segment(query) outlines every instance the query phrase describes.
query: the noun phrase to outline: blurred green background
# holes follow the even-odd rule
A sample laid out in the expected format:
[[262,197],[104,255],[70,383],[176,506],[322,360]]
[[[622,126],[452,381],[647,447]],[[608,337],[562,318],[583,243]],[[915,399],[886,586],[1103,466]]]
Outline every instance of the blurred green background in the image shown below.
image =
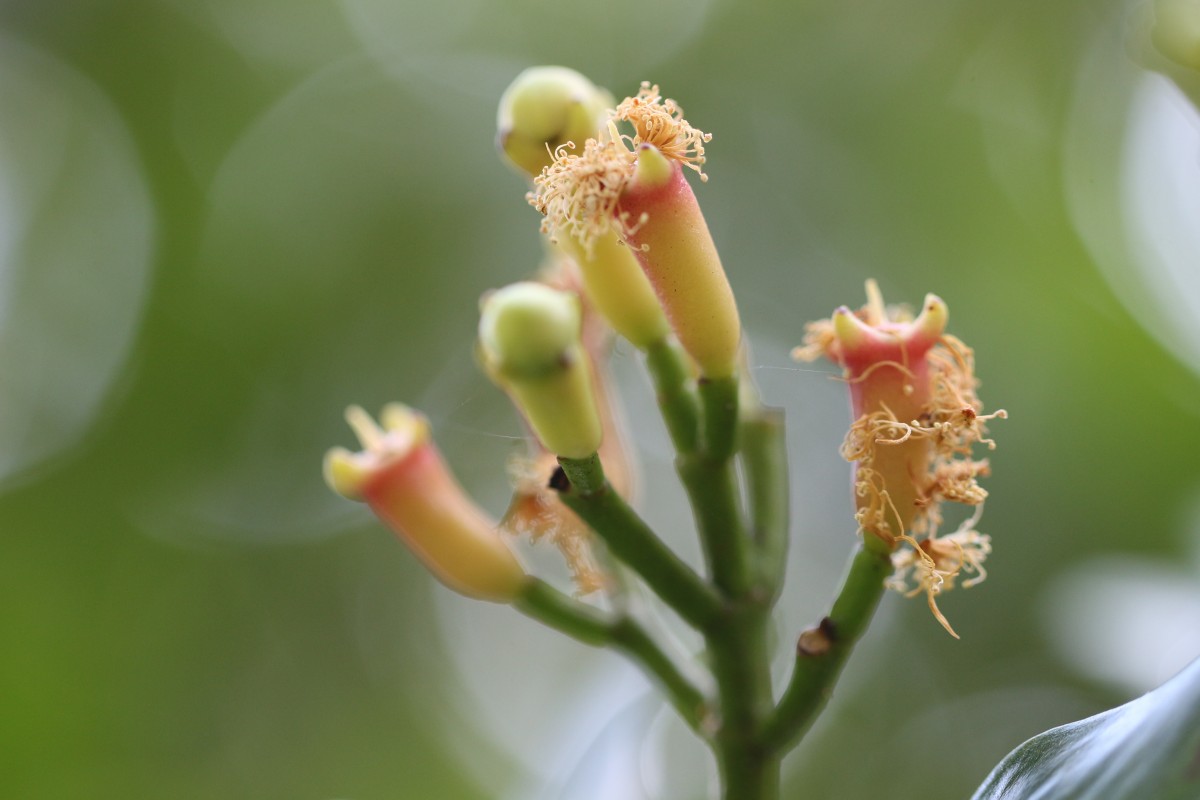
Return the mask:
[[[540,257],[536,215],[492,147],[496,98],[519,69],[538,63],[570,64],[622,96],[650,78],[714,136],[701,199],[740,301],[766,399],[789,408],[796,518],[790,587],[778,619],[782,646],[822,613],[853,541],[846,466],[835,452],[849,418],[831,369],[788,360],[805,321],[862,301],[863,279],[877,277],[890,300],[916,302],[933,290],[949,302],[952,330],[976,349],[985,402],[1005,408],[983,530],[995,538],[987,583],[941,600],[963,641],[946,637],[919,600],[889,596],[827,714],[788,764],[791,795],[818,798],[964,798],[1008,750],[1037,731],[1105,709],[1155,685],[1200,652],[1200,201],[1196,113],[1162,80],[1137,69],[1139,8],[1094,0],[912,0],[890,4],[708,0],[592,3],[468,0],[4,0],[0,12],[0,790],[2,798],[703,798],[707,760],[625,664],[550,636],[506,609],[473,605],[439,589],[364,511],[331,495],[319,477],[323,449],[350,440],[340,409],[401,399],[426,408],[464,481],[492,511],[502,511],[517,425],[503,399],[476,375],[470,354],[479,293],[531,273]],[[667,446],[634,354],[621,346],[616,355],[653,502],[644,511],[684,553],[695,556],[669,476]]]

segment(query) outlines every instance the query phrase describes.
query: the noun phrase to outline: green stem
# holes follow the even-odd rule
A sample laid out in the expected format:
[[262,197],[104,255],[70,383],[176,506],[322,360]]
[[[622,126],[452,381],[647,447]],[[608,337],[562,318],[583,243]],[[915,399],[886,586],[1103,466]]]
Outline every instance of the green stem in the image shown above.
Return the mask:
[[684,562],[670,550],[607,482],[598,457],[593,455],[585,459],[559,458],[566,482],[551,484],[559,491],[562,501],[584,520],[607,545],[610,551],[640,575],[657,595],[683,619],[699,629],[707,628],[720,612],[721,600],[704,581]]
[[737,596],[754,584],[749,555],[749,540],[744,525],[734,466],[731,460],[715,461],[702,452],[689,455],[680,455],[676,461],[677,470],[687,492],[707,565],[714,584],[727,597]]
[[515,608],[528,616],[589,646],[611,646],[629,656],[662,688],[674,708],[693,730],[699,730],[709,715],[709,704],[702,692],[693,685],[657,645],[649,634],[633,618],[623,615],[610,617],[591,606],[567,596],[543,581],[532,577],[523,592],[514,603]]
[[[707,651],[720,696],[720,724],[711,741],[720,773],[723,800],[777,800],[780,792],[780,754],[763,745],[762,728],[773,707],[768,636],[776,593],[762,585],[759,563],[761,541],[747,532],[734,461],[740,442],[737,379],[701,380],[698,386],[704,418],[701,451],[678,457],[677,468],[689,496],[713,581],[726,599],[725,612],[718,625],[706,632]],[[749,497],[758,519],[773,528],[772,535],[787,536],[787,485],[785,455],[778,460],[762,458],[765,448],[750,455],[761,469],[755,475],[762,491]],[[781,419],[775,418],[777,429],[782,432]]]
[[891,558],[882,545],[869,539],[858,548],[830,613],[819,625],[801,635],[797,649],[797,660],[787,688],[774,714],[768,722],[764,732],[764,744],[773,751],[784,752],[798,740],[830,697],[833,686],[850,652],[867,627],[884,591],[884,581],[892,572]]
[[711,742],[721,776],[722,798],[729,800],[776,800],[779,795],[780,754],[762,745],[762,726],[772,707],[772,697],[767,636],[770,619],[770,602],[747,598],[729,604],[721,625],[713,629],[707,637],[708,651],[720,698],[720,724]]
[[721,785],[721,800],[778,800],[781,795],[781,759],[778,754],[757,750],[743,753],[719,752],[717,756]]
[[692,378],[686,354],[672,339],[664,339],[650,345],[646,350],[647,366],[655,385],[659,407],[677,452],[684,453],[694,451],[698,444],[699,418],[699,406],[695,395],[690,386]]
[[774,600],[782,588],[789,542],[789,483],[784,416],[782,409],[759,407],[744,418],[742,424],[740,458],[746,482],[751,522],[751,537],[757,549],[757,571],[763,587]]
[[[769,635],[772,608],[779,595],[787,553],[789,488],[783,418],[779,410],[755,407],[739,422],[738,378],[701,379],[693,392],[691,372],[679,348],[665,341],[646,349],[663,416],[677,452],[676,466],[689,497],[712,582],[712,587],[674,554],[609,486],[598,458],[558,459],[563,470],[553,484],[565,502],[603,539],[611,553],[635,571],[666,604],[703,634],[718,697],[714,710],[642,628],[624,615],[608,622],[592,608],[563,598],[540,610],[554,624],[588,643],[608,644],[628,653],[662,684],[681,715],[711,745],[720,771],[723,800],[779,800],[781,759],[821,707],[848,654],[877,605],[891,563],[887,555],[866,547],[855,556],[847,579],[829,617],[818,628],[803,634],[793,678],[778,706],[774,707],[770,673]],[[752,525],[747,527],[735,464],[737,455],[744,473]],[[579,617],[591,623],[579,629]]]
[[716,587],[727,597],[739,597],[755,583],[750,555],[750,541],[745,529],[741,500],[733,459],[737,442],[738,412],[738,383],[735,377],[720,379],[700,379],[699,390],[703,413],[703,436],[700,450],[693,452],[681,452],[676,458],[676,466],[689,498],[709,572]]
[[738,379],[734,376],[719,379],[701,378],[698,385],[703,415],[703,433],[702,446],[709,457],[715,461],[727,460],[734,454],[737,444],[738,422]]
[[673,706],[693,731],[700,732],[712,716],[711,702],[678,669],[667,654],[659,648],[650,634],[631,617],[621,617],[615,621],[612,630],[611,642],[616,649],[629,655],[663,688]]

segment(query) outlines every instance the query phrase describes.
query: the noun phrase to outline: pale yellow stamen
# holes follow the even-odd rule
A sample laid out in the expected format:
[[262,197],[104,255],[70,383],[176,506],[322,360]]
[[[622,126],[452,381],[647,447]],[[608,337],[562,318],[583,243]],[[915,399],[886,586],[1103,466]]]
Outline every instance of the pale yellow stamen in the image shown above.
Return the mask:
[[868,279],[865,284],[866,293],[868,300],[864,310],[864,321],[873,327],[877,327],[887,321],[887,313],[882,294],[877,282],[873,279]]
[[973,529],[981,514],[981,507],[976,512],[951,535],[938,538],[932,536],[921,542],[907,535],[898,538],[912,548],[893,554],[895,573],[887,582],[887,586],[909,597],[925,592],[931,612],[943,627],[957,639],[958,636],[939,609],[936,600],[937,595],[954,588],[957,578],[965,573],[975,576],[961,582],[962,589],[971,588],[986,579],[987,575],[983,562],[991,551],[990,538]]
[[345,410],[345,419],[364,449],[368,451],[377,451],[382,449],[386,433],[362,407],[353,404]]
[[534,180],[534,190],[527,195],[528,202],[545,216],[541,230],[553,237],[569,236],[579,241],[590,256],[596,238],[615,229],[624,237],[633,233],[643,220],[633,221],[617,217],[616,210],[621,193],[631,176],[634,164],[634,155],[618,142],[600,142],[589,138],[580,154],[572,153],[567,145],[557,148],[554,160]]
[[684,119],[682,110],[675,101],[661,96],[659,86],[643,81],[637,96],[623,100],[613,112],[613,119],[627,121],[634,127],[635,137],[621,136],[635,152],[640,144],[651,144],[668,158],[677,161],[698,173],[703,181],[708,179],[701,169],[705,162],[704,145],[712,138],[710,134],[697,130]]
[[864,381],[877,370],[886,367],[894,368],[898,370],[911,380],[916,378],[911,369],[904,364],[897,361],[886,360],[874,363],[865,370],[858,376],[854,378],[844,379],[847,384],[859,383]]
[[823,357],[827,357],[836,362],[840,360],[835,353],[838,347],[836,334],[831,319],[823,319],[807,323],[805,327],[805,333],[802,344],[792,349],[790,355],[793,360],[805,362],[811,362]]

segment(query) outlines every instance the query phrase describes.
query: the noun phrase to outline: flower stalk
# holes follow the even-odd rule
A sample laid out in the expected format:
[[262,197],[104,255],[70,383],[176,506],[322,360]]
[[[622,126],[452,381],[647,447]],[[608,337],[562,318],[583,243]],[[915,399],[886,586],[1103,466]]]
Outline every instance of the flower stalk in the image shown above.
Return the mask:
[[[1005,412],[983,413],[971,349],[945,331],[950,313],[941,298],[928,294],[917,316],[885,304],[874,282],[867,283],[867,305],[809,325],[797,358],[827,358],[841,368],[854,418],[840,452],[854,466],[852,518],[862,536],[828,616],[798,636],[792,672],[781,696],[772,691],[772,613],[782,591],[789,543],[789,482],[783,413],[763,405],[750,379],[737,303],[687,173],[703,181],[709,135],[689,125],[678,105],[649,83],[601,116],[596,107],[608,95],[572,70],[536,68],[520,75],[501,101],[498,140],[505,157],[535,180],[528,201],[545,216],[541,228],[559,247],[561,271],[484,295],[478,332],[479,358],[486,373],[513,401],[532,437],[504,526],[497,526],[459,487],[430,441],[427,421],[402,406],[388,407],[381,428],[356,408],[348,416],[365,449],[359,454],[335,448],[326,459],[326,480],[345,496],[366,501],[443,583],[469,596],[511,604],[520,612],[588,646],[614,648],[638,664],[715,757],[722,800],[780,800],[782,759],[811,725],[887,588],[925,598],[936,620],[957,637],[936,601],[944,591],[982,582],[992,540],[976,529],[987,493],[978,483],[991,469],[975,448],[995,448],[985,425]],[[612,330],[642,351],[675,453],[675,467],[688,499],[704,564],[695,568],[671,549],[635,510],[628,463],[605,369]],[[523,568],[501,533],[552,540],[564,554],[578,595],[572,598]],[[621,586],[645,587],[704,643],[694,663],[669,654],[663,628],[643,621]],[[944,533],[943,504],[965,504],[972,512],[955,529]]]
[[711,712],[707,697],[658,645],[644,627],[627,614],[606,615],[589,605],[569,597],[541,580],[531,580],[514,603],[514,607],[524,614],[589,646],[598,647],[609,646],[632,657],[661,688],[683,720],[694,730],[699,730]]

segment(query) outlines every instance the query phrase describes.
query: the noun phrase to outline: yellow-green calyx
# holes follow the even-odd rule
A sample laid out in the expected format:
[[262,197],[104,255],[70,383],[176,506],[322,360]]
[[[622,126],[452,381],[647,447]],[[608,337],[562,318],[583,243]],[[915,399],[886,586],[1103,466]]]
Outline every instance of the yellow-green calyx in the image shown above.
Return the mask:
[[651,285],[631,249],[623,243],[613,230],[598,236],[589,251],[577,239],[566,237],[559,242],[578,266],[587,296],[591,302],[613,329],[642,351],[663,339],[670,333],[667,320]]
[[501,97],[497,120],[497,142],[501,151],[512,164],[530,176],[536,175],[553,160],[553,151],[571,142],[581,147],[586,140],[595,137],[605,117],[605,110],[613,104],[611,95],[574,70],[556,66],[540,66],[527,69],[518,75]]
[[591,370],[581,340],[581,310],[578,296],[532,282],[521,282],[493,292],[483,298],[479,331],[480,354],[489,376],[510,395],[545,448],[558,456],[581,459],[594,453],[600,445],[602,430],[591,384]]
[[428,422],[422,415],[403,405],[391,404],[383,410],[381,427],[360,407],[350,407],[345,416],[363,446],[359,453],[336,447],[327,452],[324,464],[325,481],[337,492],[351,499],[365,501],[376,514],[442,583],[465,596],[496,602],[512,602],[526,586],[526,573],[500,534],[497,526],[468,496],[451,473],[429,436]]

